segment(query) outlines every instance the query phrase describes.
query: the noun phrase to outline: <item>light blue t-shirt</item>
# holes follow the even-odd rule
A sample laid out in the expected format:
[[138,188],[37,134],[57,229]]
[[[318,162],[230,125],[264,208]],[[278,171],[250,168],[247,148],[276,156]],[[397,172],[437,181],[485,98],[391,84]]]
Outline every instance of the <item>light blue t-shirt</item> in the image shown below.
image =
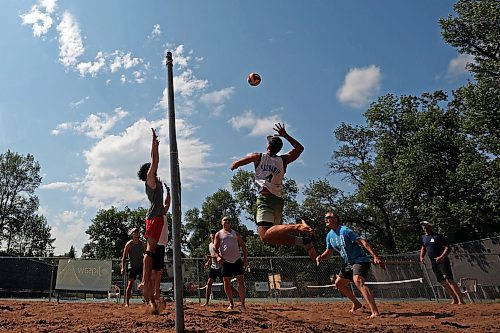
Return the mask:
[[370,262],[370,259],[365,252],[362,247],[355,241],[362,238],[352,230],[342,224],[336,234],[333,229],[327,234],[326,241],[326,245],[327,249],[333,249],[339,252],[344,260],[345,264],[349,264],[364,263]]

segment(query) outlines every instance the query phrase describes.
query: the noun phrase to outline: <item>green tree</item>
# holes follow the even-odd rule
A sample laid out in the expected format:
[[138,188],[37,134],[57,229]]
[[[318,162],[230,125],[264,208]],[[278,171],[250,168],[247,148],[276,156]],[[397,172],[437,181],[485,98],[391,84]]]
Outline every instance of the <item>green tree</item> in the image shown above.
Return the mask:
[[[457,108],[461,115],[461,126],[466,134],[473,139],[479,150],[498,156],[500,152],[500,48],[498,47],[500,38],[500,2],[493,0],[459,0],[455,5],[456,17],[450,14],[447,18],[439,20],[444,40],[451,45],[457,48],[460,53],[472,56],[473,60],[467,66],[473,73],[476,81],[458,89],[455,101]],[[498,169],[498,162],[494,162],[494,166]]]
[[64,254],[64,256],[70,258],[74,258],[76,257],[76,253],[75,249],[73,245],[71,245],[69,252]]
[[144,220],[146,216],[144,207],[132,210],[127,207],[122,211],[117,210],[114,206],[109,209],[103,210],[99,210],[86,232],[89,235],[90,243],[84,245],[82,252],[82,257],[87,258],[109,259],[116,258],[121,258],[125,244],[130,239],[129,230],[135,227],[139,228],[141,234],[143,234],[145,226]]
[[498,46],[500,38],[500,3],[496,0],[458,0],[454,6],[457,16],[449,14],[447,18],[440,19],[439,23],[441,27],[444,40],[451,45],[457,48],[460,53],[474,56],[474,61],[467,66],[475,73],[478,80],[490,80],[498,83],[500,79],[500,50]]
[[11,243],[15,235],[21,228],[27,217],[31,216],[31,212],[35,212],[38,208],[38,198],[35,194],[35,190],[41,185],[40,166],[33,156],[29,154],[25,156],[9,151],[0,155],[0,241],[6,240],[8,253],[10,251]]
[[51,227],[47,225],[47,219],[42,215],[27,214],[29,215],[24,218],[24,223],[22,223],[12,239],[10,252],[22,256],[34,256],[39,257],[52,256],[54,248],[53,243],[56,239],[51,237]]

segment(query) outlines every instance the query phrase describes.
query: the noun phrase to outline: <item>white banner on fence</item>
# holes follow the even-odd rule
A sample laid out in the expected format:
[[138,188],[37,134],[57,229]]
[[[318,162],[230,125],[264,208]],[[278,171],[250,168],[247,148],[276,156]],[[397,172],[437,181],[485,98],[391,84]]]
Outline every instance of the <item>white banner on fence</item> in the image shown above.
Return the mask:
[[59,262],[55,289],[64,290],[99,291],[108,291],[111,285],[112,262],[109,260],[87,260],[61,259]]

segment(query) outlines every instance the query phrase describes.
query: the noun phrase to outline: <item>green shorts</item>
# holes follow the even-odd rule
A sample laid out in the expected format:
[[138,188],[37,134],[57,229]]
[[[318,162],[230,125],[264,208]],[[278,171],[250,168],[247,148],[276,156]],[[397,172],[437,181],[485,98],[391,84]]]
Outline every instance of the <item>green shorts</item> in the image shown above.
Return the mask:
[[256,220],[258,225],[262,224],[263,226],[268,225],[276,225],[281,224],[282,214],[283,210],[284,202],[283,198],[276,196],[272,194],[266,195],[259,195],[257,198],[257,209]]

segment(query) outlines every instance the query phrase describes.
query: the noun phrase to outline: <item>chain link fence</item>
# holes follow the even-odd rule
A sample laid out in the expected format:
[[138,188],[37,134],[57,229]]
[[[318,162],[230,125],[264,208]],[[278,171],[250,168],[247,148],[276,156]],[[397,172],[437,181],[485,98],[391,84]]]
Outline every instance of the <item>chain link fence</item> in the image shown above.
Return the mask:
[[[319,267],[307,257],[250,257],[245,275],[246,297],[272,301],[289,298],[302,299],[339,298],[343,296],[333,286],[333,280],[341,267],[341,259],[337,257],[322,262]],[[376,298],[391,299],[447,299],[446,295],[432,272],[430,262],[420,263],[418,253],[400,255],[382,256],[387,265],[385,271],[373,264],[367,279],[370,288]],[[83,298],[106,298],[108,293],[87,291],[55,291],[58,267],[60,258],[33,258],[4,256],[0,258],[0,298],[52,298],[62,292],[66,297]],[[500,253],[457,253],[449,255],[456,282],[465,277],[477,279],[477,291],[474,296],[478,299],[500,299]],[[184,297],[203,300],[206,294],[204,288],[208,278],[208,271],[204,269],[206,258],[184,258],[182,262]],[[120,275],[121,259],[112,260],[111,284],[118,286],[123,293],[129,277]],[[166,260],[162,279],[163,285],[171,287],[173,283],[173,269],[171,260]],[[226,299],[220,280],[215,282],[211,296],[215,299]],[[361,296],[354,286],[353,291],[357,296]],[[135,286],[133,294],[139,296]]]

